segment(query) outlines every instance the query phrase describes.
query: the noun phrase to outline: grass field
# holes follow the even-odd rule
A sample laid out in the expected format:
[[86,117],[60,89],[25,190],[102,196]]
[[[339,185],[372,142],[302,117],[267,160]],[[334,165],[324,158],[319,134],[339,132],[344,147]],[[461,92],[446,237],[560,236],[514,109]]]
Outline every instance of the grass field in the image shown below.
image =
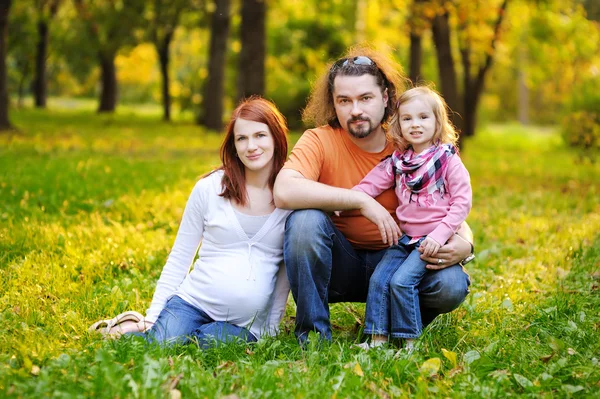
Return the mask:
[[575,154],[564,146],[558,134],[551,129],[524,128],[517,125],[488,126],[465,144],[463,159],[471,174],[474,191],[474,208],[468,220],[475,233],[477,260],[467,266],[472,278],[471,293],[463,305],[453,313],[439,317],[423,334],[420,350],[409,356],[386,350],[364,352],[352,346],[358,342],[364,308],[360,303],[333,305],[334,343],[301,351],[292,336],[294,305],[290,297],[281,335],[247,346],[233,345],[202,351],[193,345],[167,348],[148,346],[133,338],[107,342],[85,331],[91,322],[128,310],[145,311],[175,235],[186,199],[198,177],[218,164],[218,148],[221,137],[190,124],[164,125],[156,116],[129,114],[102,117],[90,111],[43,112],[22,109],[11,116],[22,132],[0,138],[0,397],[75,397],[88,396],[114,398],[195,397],[332,397],[343,398],[384,397],[598,397],[600,390],[600,164],[579,163]]

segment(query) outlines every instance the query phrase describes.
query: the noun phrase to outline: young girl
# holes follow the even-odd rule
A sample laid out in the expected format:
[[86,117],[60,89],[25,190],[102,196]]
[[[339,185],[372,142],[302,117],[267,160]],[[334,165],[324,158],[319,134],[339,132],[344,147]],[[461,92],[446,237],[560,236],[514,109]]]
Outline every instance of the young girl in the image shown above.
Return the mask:
[[460,159],[455,146],[458,136],[448,117],[447,105],[437,92],[427,87],[417,87],[404,92],[398,100],[398,112],[392,121],[388,134],[397,147],[396,151],[372,170],[354,189],[375,197],[394,185],[399,203],[396,213],[400,227],[404,233],[398,244],[391,247],[377,266],[370,280],[366,309],[365,334],[371,335],[371,347],[380,345],[388,341],[388,336],[405,339],[405,348],[411,349],[422,331],[418,286],[426,271],[426,263],[420,259],[419,245],[426,256],[434,256],[465,220],[471,208],[472,197],[469,174]]
[[[285,161],[287,154],[287,127],[284,118],[273,104],[261,98],[252,98],[241,103],[234,111],[221,148],[222,167],[198,181],[189,198],[174,245],[158,282],[152,302],[144,320],[119,326],[118,333],[136,333],[150,329],[143,335],[149,340],[161,343],[197,341],[202,348],[218,342],[234,340],[255,341],[263,334],[275,334],[284,313],[289,290],[289,286],[283,261],[283,243],[284,225],[289,212],[275,208],[272,193],[275,178]],[[191,272],[189,270],[197,251],[199,256]]]

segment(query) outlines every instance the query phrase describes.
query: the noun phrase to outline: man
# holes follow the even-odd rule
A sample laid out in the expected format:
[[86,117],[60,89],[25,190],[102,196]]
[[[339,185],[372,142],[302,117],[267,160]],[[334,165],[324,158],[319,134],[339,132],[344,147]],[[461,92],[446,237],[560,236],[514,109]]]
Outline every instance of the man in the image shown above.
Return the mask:
[[[331,340],[331,328],[329,316],[329,302],[366,302],[370,275],[385,253],[386,246],[397,243],[400,231],[394,218],[397,200],[392,188],[374,199],[361,192],[350,190],[378,163],[393,152],[393,145],[386,140],[385,125],[395,111],[394,106],[405,81],[399,66],[383,55],[368,49],[357,48],[349,52],[348,56],[335,62],[326,74],[317,82],[303,116],[305,120],[323,126],[306,131],[296,144],[287,162],[277,177],[274,189],[274,199],[277,207],[296,210],[287,219],[284,243],[284,259],[293,296],[297,306],[295,334],[301,344],[305,342],[310,331],[317,331],[322,339]],[[465,224],[459,233],[440,249],[435,259],[421,256],[428,264],[428,271],[419,288],[423,324],[427,325],[438,315],[455,309],[468,294],[469,278],[459,263],[472,253],[472,234]],[[332,211],[346,211],[339,216],[331,215]]]

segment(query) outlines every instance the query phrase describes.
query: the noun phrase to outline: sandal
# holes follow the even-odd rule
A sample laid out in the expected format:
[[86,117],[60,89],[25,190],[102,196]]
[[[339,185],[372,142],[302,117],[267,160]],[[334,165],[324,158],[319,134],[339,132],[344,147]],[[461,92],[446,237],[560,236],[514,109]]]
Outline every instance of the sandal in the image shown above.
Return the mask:
[[127,311],[122,313],[111,319],[101,320],[93,324],[89,327],[88,331],[93,332],[98,332],[105,336],[118,336],[122,335],[122,328],[125,323],[132,323],[136,324],[143,320],[144,320],[144,316],[139,313],[135,311]]

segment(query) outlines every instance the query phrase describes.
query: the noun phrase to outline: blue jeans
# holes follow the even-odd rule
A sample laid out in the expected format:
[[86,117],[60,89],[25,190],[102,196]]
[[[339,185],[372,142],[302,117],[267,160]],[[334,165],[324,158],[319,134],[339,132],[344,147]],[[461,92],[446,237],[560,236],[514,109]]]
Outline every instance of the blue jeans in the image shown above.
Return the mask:
[[256,337],[245,328],[228,323],[211,319],[204,311],[191,305],[176,295],[168,300],[152,328],[142,335],[150,342],[167,343],[177,343],[182,344],[196,341],[200,347],[204,349],[223,343],[240,341],[244,342],[257,342]]
[[[392,324],[392,330],[394,338],[417,338],[421,333],[421,317],[419,305],[419,293],[417,288],[426,272],[426,263],[420,259],[420,254],[417,249],[425,237],[409,245],[411,237],[404,235],[400,239],[398,244],[389,248],[377,266],[370,280],[369,289],[366,303],[365,322],[364,334],[375,335],[390,335],[390,319]],[[395,287],[390,297],[391,286]]]
[[[307,209],[294,211],[287,219],[284,241],[284,259],[292,293],[297,306],[295,334],[301,344],[305,341],[310,331],[318,332],[322,339],[331,340],[331,329],[329,309],[329,303],[344,302],[366,302],[369,285],[369,280],[375,268],[387,250],[364,250],[354,249],[344,236],[334,225],[329,216],[320,210]],[[421,319],[424,326],[428,325],[437,315],[452,311],[462,303],[468,293],[469,277],[462,267],[455,265],[438,271],[427,271],[418,287],[419,291]]]

